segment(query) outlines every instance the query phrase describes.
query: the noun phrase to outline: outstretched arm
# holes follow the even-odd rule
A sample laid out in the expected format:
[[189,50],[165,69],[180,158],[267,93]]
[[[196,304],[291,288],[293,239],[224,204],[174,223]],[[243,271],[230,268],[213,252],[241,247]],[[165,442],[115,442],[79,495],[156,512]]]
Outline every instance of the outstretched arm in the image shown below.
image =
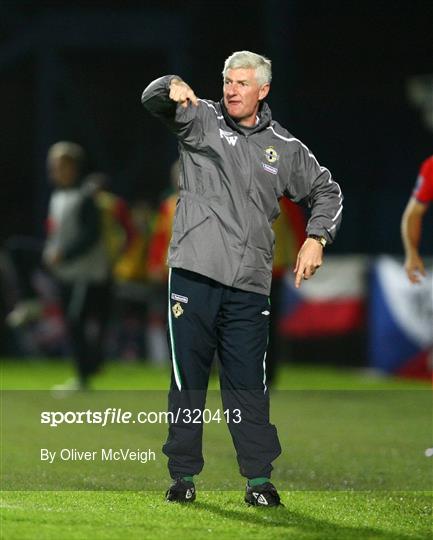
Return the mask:
[[418,201],[415,197],[411,197],[402,216],[401,227],[401,232],[405,253],[405,269],[409,280],[413,283],[420,283],[420,275],[425,276],[426,274],[423,261],[419,253],[419,247],[422,231],[422,222],[428,206]]

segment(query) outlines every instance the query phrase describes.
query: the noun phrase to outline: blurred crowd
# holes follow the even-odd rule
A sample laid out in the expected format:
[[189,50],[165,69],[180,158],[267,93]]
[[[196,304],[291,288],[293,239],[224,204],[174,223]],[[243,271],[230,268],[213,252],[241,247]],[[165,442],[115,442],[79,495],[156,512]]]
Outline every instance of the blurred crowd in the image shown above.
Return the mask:
[[[178,197],[179,162],[174,162],[168,172],[169,180],[157,206],[140,199],[128,203],[111,190],[109,176],[99,171],[84,176],[85,151],[78,143],[58,142],[49,149],[47,157],[47,175],[52,187],[45,225],[46,238],[15,236],[8,239],[0,249],[0,339],[2,355],[73,358],[77,376],[61,385],[67,389],[84,388],[102,368],[106,357],[128,361],[144,360],[160,364],[169,363],[169,354],[166,339],[166,284],[168,273],[166,258]],[[305,237],[305,218],[302,209],[285,199],[281,204],[281,216],[274,226],[276,244],[271,302],[273,306],[268,355],[269,381],[274,378],[279,353],[277,324],[283,274],[294,262],[297,252]]]

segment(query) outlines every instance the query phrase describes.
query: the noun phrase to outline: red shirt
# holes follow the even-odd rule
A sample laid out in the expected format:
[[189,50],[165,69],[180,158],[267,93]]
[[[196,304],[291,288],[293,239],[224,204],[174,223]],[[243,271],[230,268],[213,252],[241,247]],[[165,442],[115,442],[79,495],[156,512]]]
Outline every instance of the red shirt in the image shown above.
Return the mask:
[[413,192],[413,196],[420,202],[424,204],[427,204],[433,201],[433,154],[423,162],[420,168],[419,175]]

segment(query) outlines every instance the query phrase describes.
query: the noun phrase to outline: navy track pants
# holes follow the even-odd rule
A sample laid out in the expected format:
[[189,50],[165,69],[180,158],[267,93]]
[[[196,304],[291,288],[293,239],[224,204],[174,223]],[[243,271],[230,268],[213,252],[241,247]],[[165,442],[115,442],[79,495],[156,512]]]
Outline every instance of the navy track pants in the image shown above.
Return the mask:
[[[196,409],[203,410],[212,362],[216,351],[220,365],[220,381],[223,409],[231,411],[240,410],[241,421],[237,423],[230,421],[228,425],[236,451],[241,474],[247,478],[270,477],[273,461],[282,452],[276,429],[269,421],[269,394],[266,385],[266,352],[268,337],[270,306],[267,296],[226,286],[204,276],[186,270],[174,268],[170,270],[168,289],[168,335],[172,361],[172,374],[168,407],[174,416],[179,409]],[[169,457],[168,466],[172,478],[199,474],[203,467],[202,443],[203,423],[193,423],[181,420],[170,424],[168,438],[162,450]]]

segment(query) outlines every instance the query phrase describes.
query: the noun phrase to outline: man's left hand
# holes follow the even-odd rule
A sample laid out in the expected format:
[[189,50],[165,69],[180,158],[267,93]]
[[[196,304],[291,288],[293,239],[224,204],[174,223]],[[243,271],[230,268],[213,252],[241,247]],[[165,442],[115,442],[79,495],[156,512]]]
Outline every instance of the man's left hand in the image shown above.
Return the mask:
[[318,268],[322,265],[323,259],[323,246],[316,240],[312,238],[307,238],[301,248],[298,254],[295,269],[294,267],[295,279],[295,284],[296,288],[299,288],[303,279],[307,280],[313,276]]

